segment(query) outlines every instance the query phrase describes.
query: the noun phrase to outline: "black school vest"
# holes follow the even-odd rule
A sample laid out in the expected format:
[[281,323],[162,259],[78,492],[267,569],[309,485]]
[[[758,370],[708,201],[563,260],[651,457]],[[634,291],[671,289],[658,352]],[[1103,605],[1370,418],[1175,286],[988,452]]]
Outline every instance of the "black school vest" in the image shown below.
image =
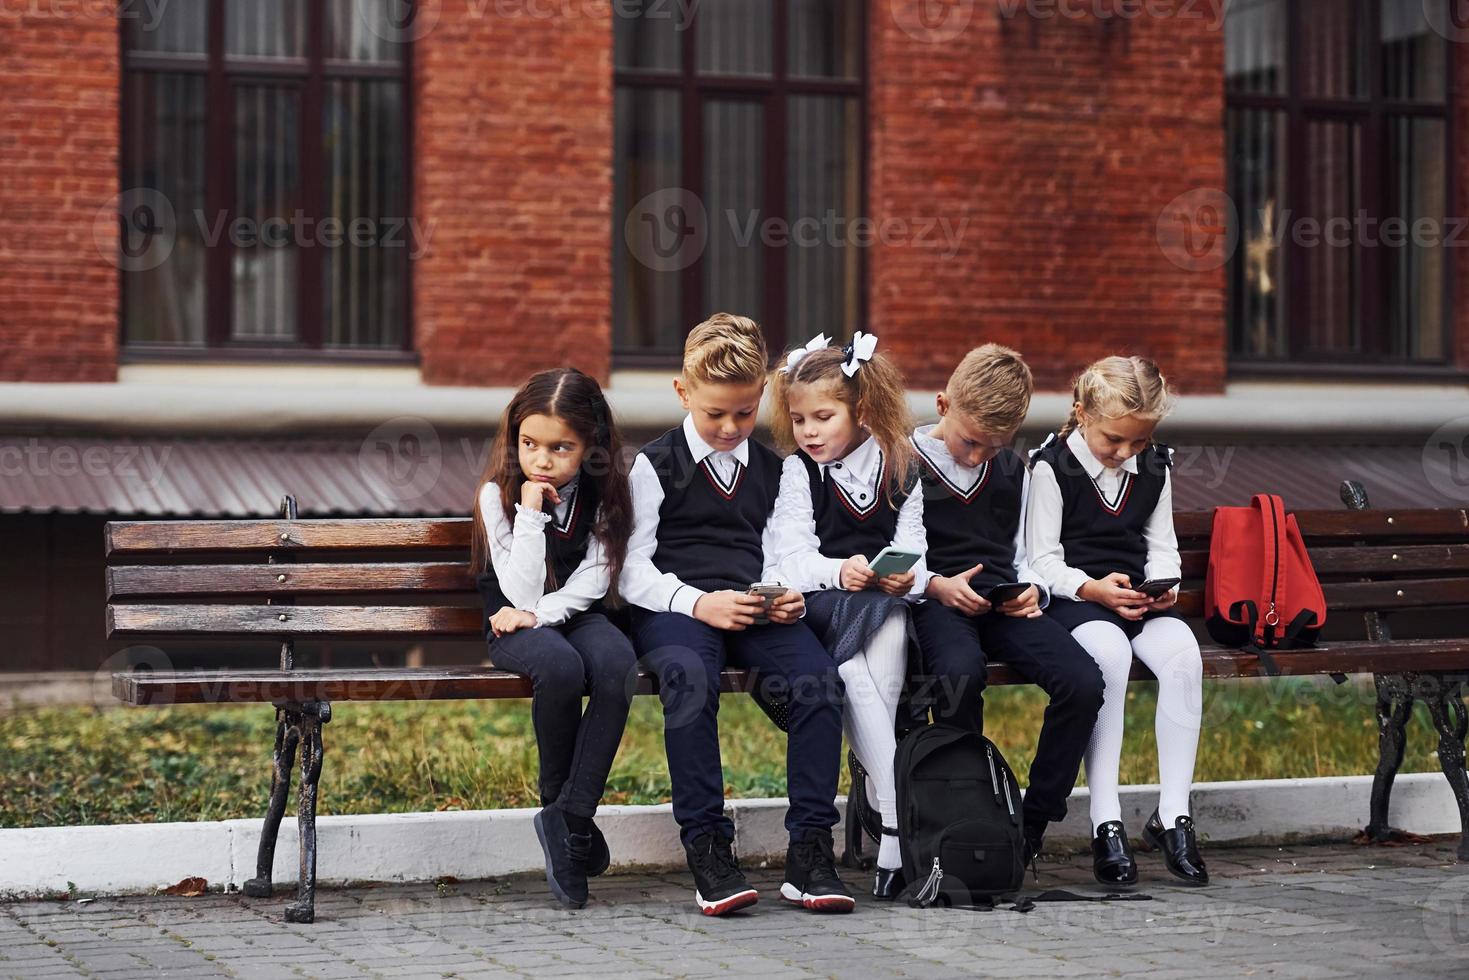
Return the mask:
[[681,425],[670,430],[642,448],[660,482],[663,492],[653,563],[660,573],[673,574],[690,586],[707,591],[727,589],[744,590],[760,579],[764,564],[762,535],[778,494],[782,461],[774,452],[752,440],[748,443],[748,464],[738,466],[730,484],[721,483],[709,457],[695,465]]
[[928,541],[927,564],[930,571],[948,578],[981,563],[985,567],[970,581],[978,588],[1016,581],[1015,540],[1022,517],[1021,511],[1026,467],[1020,456],[1007,448],[977,469],[972,484],[958,487],[922,450],[917,439],[913,439],[922,477],[924,497],[924,520]]
[[820,552],[824,557],[845,559],[858,554],[865,555],[870,561],[884,548],[890,545],[895,535],[899,510],[917,484],[916,472],[910,470],[902,491],[894,494],[890,503],[886,485],[888,474],[886,459],[882,461],[875,487],[869,491],[870,499],[854,499],[833,479],[823,479],[819,464],[798,449],[796,454],[803,462],[809,478],[816,534],[821,543]]
[[1066,564],[1099,579],[1117,571],[1127,574],[1135,586],[1144,582],[1147,545],[1142,531],[1157,506],[1171,461],[1168,447],[1151,443],[1138,457],[1138,473],[1125,473],[1115,499],[1106,499],[1062,438],[1052,437],[1033,455],[1032,464],[1043,461],[1050,464],[1060,489],[1063,506],[1060,539]]
[[[598,500],[595,487],[589,480],[581,479],[573,496],[563,522],[558,522],[553,514],[544,529],[547,561],[552,578],[546,589],[547,596],[560,588],[585,558],[590,542],[591,529],[595,519]],[[487,614],[491,615],[502,607],[514,605],[506,598],[492,566],[478,576],[477,583]]]

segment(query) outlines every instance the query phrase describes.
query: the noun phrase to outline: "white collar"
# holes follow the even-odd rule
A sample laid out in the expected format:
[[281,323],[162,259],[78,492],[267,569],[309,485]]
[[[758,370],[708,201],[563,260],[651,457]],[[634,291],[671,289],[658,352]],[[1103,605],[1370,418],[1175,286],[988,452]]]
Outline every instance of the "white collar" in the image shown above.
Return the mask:
[[974,469],[958,463],[950,454],[944,441],[929,434],[937,427],[937,423],[918,426],[914,431],[913,436],[917,447],[932,461],[951,464],[961,469]]
[[[1075,429],[1067,436],[1066,445],[1081,464],[1091,479],[1095,481],[1107,467],[1092,453],[1079,429]],[[1138,457],[1134,455],[1126,460],[1120,468],[1125,471],[1135,475],[1138,471]]]
[[[711,447],[699,436],[693,423],[691,414],[686,414],[682,427],[693,460],[696,465],[712,454],[716,454],[716,450]],[[743,440],[732,450],[725,452],[724,455],[733,456],[741,465],[748,465],[749,451],[748,440]]]
[[864,442],[841,459],[831,463],[819,464],[824,480],[828,470],[835,468],[840,472],[845,472],[852,481],[868,485],[875,483],[879,476],[882,463],[882,454],[875,437],[868,436]]

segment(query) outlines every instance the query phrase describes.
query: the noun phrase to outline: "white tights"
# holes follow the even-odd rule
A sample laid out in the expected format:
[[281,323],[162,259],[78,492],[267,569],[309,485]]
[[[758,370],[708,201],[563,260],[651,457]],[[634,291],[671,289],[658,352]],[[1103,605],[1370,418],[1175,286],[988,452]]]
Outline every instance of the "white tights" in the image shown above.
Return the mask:
[[1189,814],[1189,798],[1201,725],[1202,701],[1202,663],[1197,641],[1184,621],[1167,616],[1149,619],[1132,642],[1114,623],[1095,621],[1080,625],[1071,634],[1100,667],[1104,680],[1104,699],[1085,756],[1085,769],[1090,795],[1090,817],[1093,830],[1102,823],[1122,819],[1118,785],[1128,677],[1134,653],[1159,678],[1155,730],[1159,759],[1160,788],[1159,813],[1164,828],[1172,828],[1178,816]]
[[[845,728],[848,741],[868,776],[869,798],[873,800],[885,826],[896,828],[897,816],[894,770],[896,710],[906,668],[907,646],[907,609],[894,609],[863,650],[838,667],[846,692]],[[879,845],[878,866],[889,869],[900,867],[901,859],[896,837],[883,835]]]

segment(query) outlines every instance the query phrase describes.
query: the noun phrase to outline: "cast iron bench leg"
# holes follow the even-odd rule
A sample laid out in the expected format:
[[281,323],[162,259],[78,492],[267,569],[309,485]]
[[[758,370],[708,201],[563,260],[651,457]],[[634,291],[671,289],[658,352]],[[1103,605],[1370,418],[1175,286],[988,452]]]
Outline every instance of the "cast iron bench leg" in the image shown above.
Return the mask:
[[270,795],[257,856],[257,875],[243,884],[244,895],[259,898],[269,898],[272,894],[273,863],[279,828],[286,805],[300,732],[300,712],[277,706],[276,713],[277,722]]
[[1469,721],[1463,701],[1464,677],[1434,674],[1435,685],[1431,692],[1425,692],[1424,698],[1439,736],[1438,755],[1441,767],[1454,793],[1461,821],[1461,837],[1456,856],[1461,860],[1469,860],[1469,780],[1466,776],[1465,761],[1465,739],[1469,726]]
[[330,703],[321,702],[302,706],[300,717],[301,775],[298,790],[298,826],[300,849],[300,869],[297,901],[287,906],[284,914],[287,922],[310,923],[314,921],[314,902],[316,887],[316,829],[315,824],[317,789],[322,766],[323,748],[321,727],[331,719]]
[[1411,715],[1413,697],[1407,676],[1402,675],[1373,675],[1376,692],[1376,710],[1379,733],[1379,758],[1375,772],[1370,801],[1370,817],[1366,832],[1370,841],[1379,842],[1393,839],[1398,834],[1389,824],[1390,797],[1394,781],[1403,760],[1406,741],[1406,725]]

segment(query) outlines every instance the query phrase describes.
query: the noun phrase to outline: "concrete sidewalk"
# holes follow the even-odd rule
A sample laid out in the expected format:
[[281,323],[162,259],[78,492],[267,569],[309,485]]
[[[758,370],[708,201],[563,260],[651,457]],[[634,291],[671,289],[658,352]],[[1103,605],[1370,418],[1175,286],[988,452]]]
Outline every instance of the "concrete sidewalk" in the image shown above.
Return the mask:
[[[714,921],[696,914],[685,874],[620,875],[594,882],[594,902],[577,913],[556,908],[539,877],[403,886],[366,886],[319,893],[317,924],[301,926],[282,923],[283,896],[266,901],[216,893],[196,898],[146,897],[64,902],[20,902],[0,906],[0,977],[323,977],[628,976],[905,977],[1125,975],[1131,977],[1291,976],[1462,977],[1469,974],[1469,865],[1454,865],[1454,840],[1403,848],[1336,846],[1208,850],[1214,885],[1201,891],[1172,886],[1157,855],[1140,854],[1144,890],[1154,901],[1113,904],[1042,904],[1027,916],[1008,912],[918,911],[863,901],[854,915],[822,918],[778,902],[779,869],[761,869],[752,874],[763,900],[748,913]],[[1061,856],[1042,862],[1040,887],[1094,891],[1087,859]]]

